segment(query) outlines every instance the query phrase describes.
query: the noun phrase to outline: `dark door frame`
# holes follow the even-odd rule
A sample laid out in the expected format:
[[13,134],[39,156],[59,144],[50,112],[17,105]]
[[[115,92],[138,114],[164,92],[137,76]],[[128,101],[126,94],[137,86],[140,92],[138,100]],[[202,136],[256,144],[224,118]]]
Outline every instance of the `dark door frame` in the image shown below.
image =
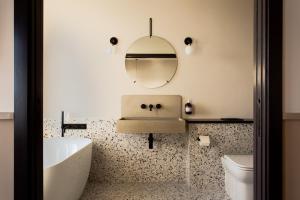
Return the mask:
[[254,92],[254,120],[255,124],[254,133],[254,169],[255,175],[254,180],[255,200],[274,200],[283,198],[282,191],[283,183],[282,172],[282,64],[283,46],[282,42],[283,28],[283,0],[256,0],[255,5],[256,9],[255,16],[255,57],[256,63],[255,67],[256,77],[256,82]]
[[[15,87],[14,118],[14,171],[14,192],[15,200],[39,200],[43,199],[43,87],[43,0],[14,0],[15,42],[15,48],[14,83]],[[254,90],[254,116],[255,128],[254,139],[255,146],[254,151],[255,163],[254,167],[255,175],[255,200],[271,200],[282,199],[282,96],[282,8],[283,10],[282,0],[255,0],[255,61],[256,80]]]
[[42,133],[43,125],[43,0],[14,0],[14,89],[14,199],[19,200],[39,200],[43,199],[43,137]]

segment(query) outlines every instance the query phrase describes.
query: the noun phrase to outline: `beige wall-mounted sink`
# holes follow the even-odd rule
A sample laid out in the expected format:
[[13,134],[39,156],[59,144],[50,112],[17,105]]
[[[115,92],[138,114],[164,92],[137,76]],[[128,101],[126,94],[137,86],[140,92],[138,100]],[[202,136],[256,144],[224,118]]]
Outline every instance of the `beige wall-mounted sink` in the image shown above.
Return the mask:
[[[121,118],[117,122],[117,132],[122,133],[186,133],[186,124],[185,120],[181,118],[182,98],[178,95],[126,95],[122,97],[122,103]],[[154,105],[154,109],[149,109],[150,105]],[[156,108],[157,104],[161,105],[161,108]],[[142,105],[147,106],[142,108]]]
[[180,118],[122,118],[117,121],[117,131],[121,133],[185,133],[186,131],[186,121]]

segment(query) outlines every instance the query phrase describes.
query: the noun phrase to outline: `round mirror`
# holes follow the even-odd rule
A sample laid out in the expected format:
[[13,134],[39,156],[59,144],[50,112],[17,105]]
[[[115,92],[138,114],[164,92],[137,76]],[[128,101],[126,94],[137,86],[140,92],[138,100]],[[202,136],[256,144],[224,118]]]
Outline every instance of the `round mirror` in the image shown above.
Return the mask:
[[134,82],[142,85],[148,88],[155,88],[160,87],[168,83],[172,78],[176,72],[178,62],[175,50],[171,44],[166,40],[160,37],[154,36],[151,37],[147,36],[148,37],[143,37],[135,41],[129,48],[127,52],[125,61],[126,71],[129,76]]

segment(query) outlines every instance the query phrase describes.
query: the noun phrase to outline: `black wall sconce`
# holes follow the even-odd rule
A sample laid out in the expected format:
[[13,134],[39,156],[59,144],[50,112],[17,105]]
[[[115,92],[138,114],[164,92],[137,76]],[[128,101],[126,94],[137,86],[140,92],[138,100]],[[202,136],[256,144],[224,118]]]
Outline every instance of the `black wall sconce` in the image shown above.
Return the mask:
[[118,44],[118,39],[115,37],[111,37],[110,40],[111,45],[113,46]]
[[110,39],[110,43],[111,45],[108,51],[109,54],[114,54],[116,51],[116,46],[118,43],[118,39],[115,37],[111,37]]
[[184,40],[185,45],[186,45],[185,49],[185,53],[188,55],[190,55],[193,51],[192,42],[193,44],[193,39],[190,37],[186,37]]

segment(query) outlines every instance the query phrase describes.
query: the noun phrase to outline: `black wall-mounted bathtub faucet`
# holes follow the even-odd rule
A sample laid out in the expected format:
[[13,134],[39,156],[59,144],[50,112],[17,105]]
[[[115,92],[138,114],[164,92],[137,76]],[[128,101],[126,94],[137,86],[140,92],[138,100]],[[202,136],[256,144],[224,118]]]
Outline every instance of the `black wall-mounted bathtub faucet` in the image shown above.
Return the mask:
[[61,136],[64,137],[64,132],[65,134],[66,129],[87,129],[87,125],[85,124],[65,124],[64,121],[64,111],[62,111],[61,120],[61,127],[62,131]]

